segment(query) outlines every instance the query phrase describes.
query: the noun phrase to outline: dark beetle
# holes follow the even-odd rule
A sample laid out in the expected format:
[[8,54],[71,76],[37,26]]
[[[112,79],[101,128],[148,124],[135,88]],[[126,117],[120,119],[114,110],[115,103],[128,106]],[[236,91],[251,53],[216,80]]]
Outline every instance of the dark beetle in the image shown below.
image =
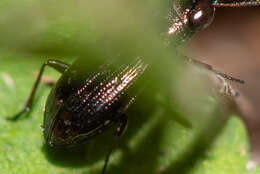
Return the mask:
[[[90,74],[86,73],[85,59],[78,59],[70,66],[62,62],[55,60],[48,60],[43,64],[31,94],[24,109],[10,120],[16,120],[24,113],[29,111],[36,91],[43,73],[45,66],[50,66],[61,73],[63,74],[50,93],[46,103],[44,115],[43,130],[44,137],[50,146],[61,147],[68,147],[81,145],[89,139],[101,133],[115,123],[117,124],[116,131],[116,135],[119,136],[124,132],[127,124],[127,119],[124,114],[130,104],[134,101],[135,97],[130,95],[127,93],[128,89],[134,82],[145,70],[147,66],[140,60],[138,60],[132,64],[114,72],[111,72],[109,65],[101,67],[96,73]],[[111,152],[110,150],[102,173],[104,173],[109,156]]]
[[[138,60],[131,65],[127,66],[123,69],[110,72],[109,67],[103,67],[92,74],[86,73],[85,63],[83,59],[77,59],[70,67],[68,64],[54,60],[48,60],[43,64],[30,96],[23,110],[13,117],[9,118],[11,120],[17,120],[23,114],[30,111],[34,96],[41,79],[45,67],[49,66],[62,73],[61,77],[53,88],[46,103],[43,126],[44,132],[44,137],[50,146],[59,146],[63,147],[76,146],[85,142],[89,139],[103,132],[114,123],[117,123],[116,134],[119,137],[124,131],[127,124],[127,119],[124,113],[135,98],[128,94],[128,88],[133,85],[135,80],[142,75],[147,66],[144,62]],[[185,4],[185,8],[176,3],[173,9],[175,17],[170,19],[171,24],[168,30],[169,38],[177,39],[185,41],[198,31],[203,29],[210,24],[213,19],[215,12],[215,7],[231,7],[254,6],[260,5],[260,1],[230,2],[221,2],[209,0],[195,0],[189,1],[189,5]],[[193,59],[188,58],[189,61],[197,65],[199,65],[217,74],[234,81],[243,82],[242,80],[236,79],[214,70],[211,66],[197,61]],[[110,151],[108,152],[102,174],[104,174],[113,146],[112,144]]]
[[[63,71],[63,75],[52,90],[47,100],[43,127],[44,129],[44,137],[49,144],[55,146],[73,146],[81,144],[88,139],[101,133],[113,123],[118,123],[117,131],[117,135],[121,135],[126,126],[127,120],[124,113],[130,103],[134,100],[134,96],[128,96],[127,90],[146,68],[142,61],[138,61],[132,65],[125,68],[119,72],[109,72],[108,67],[104,67],[93,75],[85,74],[84,61],[85,60],[79,59],[70,67],[66,67]],[[57,64],[57,61],[48,61],[48,63],[55,63],[55,69],[60,68],[61,63]]]

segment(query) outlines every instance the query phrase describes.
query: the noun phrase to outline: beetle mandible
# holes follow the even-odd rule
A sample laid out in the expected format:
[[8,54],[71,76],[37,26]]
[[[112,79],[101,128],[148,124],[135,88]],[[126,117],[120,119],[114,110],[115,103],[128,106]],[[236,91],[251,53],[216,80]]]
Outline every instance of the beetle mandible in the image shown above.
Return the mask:
[[[55,60],[48,60],[42,66],[39,74],[29,97],[23,110],[14,116],[7,119],[14,121],[18,119],[24,114],[28,113],[31,109],[34,97],[42,77],[45,67],[50,66],[62,74],[61,77],[52,89],[50,93],[45,107],[43,127],[44,131],[43,134],[45,139],[50,146],[77,146],[87,141],[88,139],[96,136],[104,131],[113,124],[117,123],[116,132],[116,136],[120,137],[126,128],[127,122],[127,118],[125,112],[129,106],[134,100],[134,96],[128,96],[127,91],[128,87],[132,85],[137,78],[141,76],[144,72],[147,66],[144,62],[140,60],[120,71],[115,74],[109,72],[104,68],[92,75],[86,74],[82,60],[78,59],[71,65]],[[169,20],[171,24],[168,29],[167,34],[171,40],[177,40],[183,43],[192,37],[195,33],[204,29],[213,21],[216,7],[237,7],[260,6],[260,1],[256,0],[237,2],[222,2],[215,0],[192,0],[185,8],[181,7],[178,3],[174,2],[173,9],[174,17]],[[232,77],[215,70],[209,65],[203,63],[191,58],[186,58],[188,62],[195,64],[227,79],[243,83],[243,81]],[[105,163],[102,172],[104,174],[109,160],[110,155],[113,149],[113,144],[106,156]]]

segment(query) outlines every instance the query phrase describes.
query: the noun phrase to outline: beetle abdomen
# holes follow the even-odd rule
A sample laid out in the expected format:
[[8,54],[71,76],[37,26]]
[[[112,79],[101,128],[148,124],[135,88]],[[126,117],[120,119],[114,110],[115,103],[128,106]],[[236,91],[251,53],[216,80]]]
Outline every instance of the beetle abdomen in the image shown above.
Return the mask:
[[79,144],[79,140],[83,142],[87,139],[92,137],[99,133],[101,133],[114,122],[118,120],[119,116],[124,113],[126,108],[133,97],[127,94],[127,90],[142,73],[147,66],[140,60],[130,66],[128,66],[121,71],[112,73],[106,70],[99,72],[92,77],[84,81],[84,83],[71,93],[60,109],[53,123],[52,133],[50,139],[51,143],[57,145],[68,145]]

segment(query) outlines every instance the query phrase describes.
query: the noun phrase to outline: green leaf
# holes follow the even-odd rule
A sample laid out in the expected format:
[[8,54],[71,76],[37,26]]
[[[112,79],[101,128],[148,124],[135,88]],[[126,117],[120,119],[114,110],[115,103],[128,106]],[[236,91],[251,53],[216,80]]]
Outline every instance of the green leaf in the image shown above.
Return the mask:
[[[160,106],[153,110],[146,105],[138,106],[143,100],[137,100],[137,104],[130,108],[129,115],[129,127],[119,146],[112,155],[109,165],[107,173],[173,173],[176,169],[193,174],[210,173],[219,173],[228,174],[232,173],[241,174],[249,173],[246,169],[246,165],[248,158],[248,147],[246,131],[244,126],[239,118],[232,116],[216,138],[211,139],[206,135],[211,136],[210,132],[202,132],[204,138],[200,139],[198,135],[204,130],[197,127],[187,128],[170,118],[172,115],[167,112]],[[0,72],[0,139],[0,172],[3,174],[18,173],[22,174],[39,173],[54,173],[58,174],[67,173],[100,173],[102,168],[106,150],[113,138],[109,132],[91,141],[85,146],[80,149],[73,149],[65,151],[54,151],[49,149],[44,142],[41,128],[44,106],[50,87],[45,85],[41,85],[37,93],[34,106],[32,111],[28,117],[24,117],[16,122],[10,122],[5,120],[5,116],[9,116],[15,113],[24,106],[26,99],[35,80],[34,73],[38,71],[43,60],[36,57],[25,58],[26,56],[9,54],[0,56],[1,67]],[[206,143],[202,141],[210,139],[209,146],[202,146],[206,148],[202,150],[198,144]],[[55,78],[59,77],[59,74],[48,70],[46,74]],[[66,60],[71,62],[71,58]],[[197,148],[192,150],[192,146]],[[198,150],[199,154],[194,153]]]
[[[246,131],[240,119],[234,117],[222,116],[217,102],[208,95],[204,95],[195,88],[178,93],[178,99],[168,92],[178,87],[175,80],[179,77],[177,71],[184,68],[174,59],[171,49],[165,49],[160,37],[157,33],[165,26],[164,21],[170,7],[168,2],[154,1],[128,1],[124,4],[120,1],[105,1],[101,3],[97,1],[88,2],[76,1],[65,1],[61,2],[49,0],[42,1],[22,0],[17,1],[3,0],[0,4],[1,13],[0,18],[1,25],[0,32],[0,102],[0,174],[17,173],[21,174],[48,173],[63,174],[100,173],[104,163],[104,158],[113,139],[112,134],[113,129],[88,142],[85,146],[75,149],[65,150],[52,150],[46,144],[42,134],[41,125],[43,120],[44,106],[51,87],[42,84],[37,92],[32,111],[16,122],[7,121],[5,116],[11,116],[23,108],[35,80],[34,72],[38,72],[41,65],[44,61],[43,57],[61,58],[66,62],[73,62],[74,58],[83,57],[91,63],[96,62],[96,57],[108,60],[112,57],[124,53],[128,56],[122,61],[142,56],[146,62],[152,62],[151,72],[139,86],[141,93],[139,99],[128,109],[129,125],[128,130],[120,142],[119,147],[113,152],[106,174],[127,173],[151,174],[156,173],[185,173],[198,174],[214,173],[229,174],[233,173],[240,174],[250,173],[245,168],[248,158],[248,147]],[[52,70],[48,70],[45,74],[57,79],[60,75]],[[177,106],[179,97],[185,99],[185,108]],[[188,100],[194,96],[189,93],[196,93],[198,100]],[[198,111],[193,113],[191,107],[193,103]],[[153,20],[158,16],[162,21]],[[189,82],[187,86],[192,87]],[[145,86],[146,82],[150,85]]]

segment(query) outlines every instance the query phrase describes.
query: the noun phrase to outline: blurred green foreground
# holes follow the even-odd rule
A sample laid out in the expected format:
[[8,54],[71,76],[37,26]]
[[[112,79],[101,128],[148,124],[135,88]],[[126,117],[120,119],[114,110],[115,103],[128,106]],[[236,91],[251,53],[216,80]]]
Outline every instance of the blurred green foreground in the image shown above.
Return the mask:
[[[153,0],[140,2],[136,1],[107,1],[103,2],[73,1],[66,0],[61,2],[47,0],[43,1],[21,0],[0,0],[0,132],[0,174],[18,174],[48,173],[63,174],[100,173],[108,147],[112,140],[111,130],[91,141],[85,146],[64,151],[50,149],[44,142],[41,127],[45,102],[51,87],[46,85],[42,84],[37,92],[32,112],[15,123],[6,121],[5,117],[16,113],[22,108],[29,94],[35,79],[35,74],[46,59],[53,58],[70,63],[77,58],[85,58],[90,67],[97,61],[109,62],[114,55],[123,62],[128,62],[137,57],[141,57],[152,66],[147,75],[137,85],[137,102],[130,107],[127,114],[129,118],[129,126],[118,147],[113,153],[108,167],[107,174],[135,174],[172,173],[185,174],[234,174],[259,173],[260,169],[250,172],[245,168],[249,158],[247,137],[244,125],[238,117],[230,115],[221,116],[221,105],[207,93],[203,92],[200,81],[194,86],[191,79],[184,88],[178,83],[184,68],[172,49],[166,48],[162,43],[160,34],[167,24],[164,22],[170,9],[170,1],[164,2],[157,2]],[[52,70],[48,69],[45,75],[56,80],[60,75]]]

